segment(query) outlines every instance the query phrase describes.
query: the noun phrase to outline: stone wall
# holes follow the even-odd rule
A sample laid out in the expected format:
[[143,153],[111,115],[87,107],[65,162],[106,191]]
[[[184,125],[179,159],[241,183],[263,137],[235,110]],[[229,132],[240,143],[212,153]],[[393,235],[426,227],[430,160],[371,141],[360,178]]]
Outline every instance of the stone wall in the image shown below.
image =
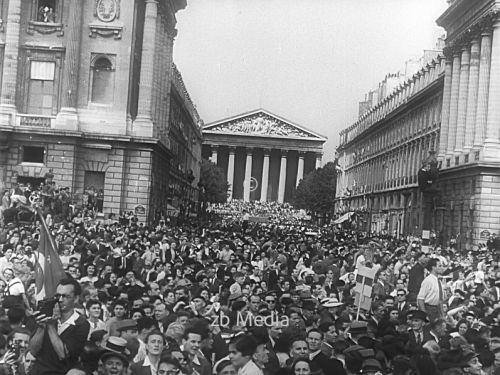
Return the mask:
[[163,153],[154,151],[152,159],[151,188],[151,195],[149,217],[150,221],[155,219],[159,214],[164,213],[167,209],[167,203],[169,180],[169,158]]

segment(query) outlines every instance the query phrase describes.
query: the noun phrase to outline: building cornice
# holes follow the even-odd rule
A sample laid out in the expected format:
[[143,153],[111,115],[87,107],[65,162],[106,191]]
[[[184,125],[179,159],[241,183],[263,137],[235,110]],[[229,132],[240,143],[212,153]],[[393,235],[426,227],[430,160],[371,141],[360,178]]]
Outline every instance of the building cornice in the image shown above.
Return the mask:
[[[337,150],[340,152],[350,147],[368,136],[388,124],[393,119],[413,106],[417,103],[428,98],[433,94],[429,94],[438,90],[440,86],[444,84],[444,76],[442,73],[439,77],[413,96],[390,112],[384,117],[381,119],[376,121],[366,129],[358,134],[358,135],[349,141],[343,144],[338,146]],[[342,130],[345,131],[350,128]]]
[[447,50],[451,50],[451,53],[458,52],[474,38],[478,37],[483,31],[491,29],[493,23],[499,19],[500,13],[500,3],[496,0],[485,0],[475,1],[471,7],[471,0],[460,0],[452,4],[436,21],[438,25],[444,28],[447,32],[447,37],[446,42],[447,46]]

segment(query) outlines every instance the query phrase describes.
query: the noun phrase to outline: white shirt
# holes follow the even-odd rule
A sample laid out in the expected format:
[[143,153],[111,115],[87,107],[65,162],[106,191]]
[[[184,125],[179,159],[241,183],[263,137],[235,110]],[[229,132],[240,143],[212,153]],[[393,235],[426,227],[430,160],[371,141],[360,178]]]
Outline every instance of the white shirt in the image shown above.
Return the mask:
[[68,328],[72,325],[75,325],[76,320],[80,317],[79,313],[75,311],[74,312],[70,318],[68,319],[63,323],[62,324],[60,320],[58,320],[58,334],[60,335]]
[[146,358],[144,360],[143,367],[150,367],[151,374],[153,375],[157,375],[158,373],[158,368],[155,367],[150,361],[149,357],[147,355]]
[[247,363],[247,364],[238,370],[238,375],[263,375],[263,373],[261,369],[251,360]]
[[6,290],[8,291],[9,295],[15,296],[19,296],[23,294],[25,294],[25,289],[23,284],[19,278],[15,277],[11,280],[10,280],[7,286]]
[[[433,274],[429,274],[423,281],[419,292],[416,300],[424,300],[424,303],[435,306],[439,305],[443,301],[440,301],[439,290],[439,281],[437,277]],[[443,291],[442,287],[441,288]]]

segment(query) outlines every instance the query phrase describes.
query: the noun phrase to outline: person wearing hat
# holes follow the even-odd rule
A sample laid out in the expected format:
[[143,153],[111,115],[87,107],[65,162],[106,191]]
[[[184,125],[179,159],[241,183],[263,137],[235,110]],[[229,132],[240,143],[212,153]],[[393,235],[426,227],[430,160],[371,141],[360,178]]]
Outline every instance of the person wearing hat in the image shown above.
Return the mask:
[[350,346],[357,345],[358,345],[358,340],[362,337],[367,335],[368,331],[368,323],[364,321],[354,321],[352,322],[351,322],[346,333],[347,333],[348,337],[346,341]]
[[127,348],[127,342],[124,338],[113,336],[109,336],[101,345],[102,349],[108,352],[115,352],[123,355],[126,356],[130,354]]
[[369,358],[369,359],[364,360],[361,367],[361,374],[366,375],[373,375],[378,373],[382,373],[382,367],[379,361],[373,358]]
[[424,311],[418,310],[408,312],[408,319],[409,319],[411,328],[408,333],[408,338],[407,349],[412,352],[416,351],[417,349],[422,347],[427,341],[432,340],[436,340],[430,332],[429,326],[426,326],[425,323],[429,322],[427,315]]
[[465,374],[476,375],[483,375],[482,366],[481,362],[479,361],[478,354],[473,351],[467,351],[462,354],[461,363],[461,368]]
[[125,319],[125,320],[118,322],[116,328],[119,336],[127,341],[127,346],[131,353],[130,358],[134,358],[137,354],[140,347],[140,342],[138,338],[139,335],[138,330],[137,321],[132,319]]

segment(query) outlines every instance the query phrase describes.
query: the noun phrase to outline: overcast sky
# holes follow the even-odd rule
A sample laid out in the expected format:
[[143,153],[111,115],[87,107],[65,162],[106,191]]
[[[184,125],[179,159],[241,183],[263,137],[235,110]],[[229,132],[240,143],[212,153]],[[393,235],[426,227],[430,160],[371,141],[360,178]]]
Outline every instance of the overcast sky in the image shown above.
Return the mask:
[[442,32],[434,22],[446,8],[446,0],[188,0],[188,7],[177,14],[178,32],[174,47],[174,59],[182,74],[189,92],[204,122],[208,123],[255,109],[262,108],[327,136],[324,161],[333,159],[339,131],[353,123],[357,118],[358,104],[369,90],[376,87],[386,74],[404,70],[405,60],[422,56],[424,49],[434,49],[436,39]]

